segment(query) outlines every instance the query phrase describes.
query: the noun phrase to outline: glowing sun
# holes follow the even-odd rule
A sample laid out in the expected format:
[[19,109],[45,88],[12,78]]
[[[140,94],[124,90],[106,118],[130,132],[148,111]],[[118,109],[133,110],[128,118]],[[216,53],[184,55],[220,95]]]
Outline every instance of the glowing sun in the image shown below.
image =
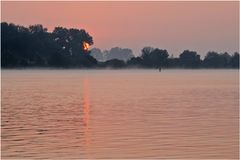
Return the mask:
[[86,52],[89,48],[89,44],[87,42],[83,42],[83,48]]

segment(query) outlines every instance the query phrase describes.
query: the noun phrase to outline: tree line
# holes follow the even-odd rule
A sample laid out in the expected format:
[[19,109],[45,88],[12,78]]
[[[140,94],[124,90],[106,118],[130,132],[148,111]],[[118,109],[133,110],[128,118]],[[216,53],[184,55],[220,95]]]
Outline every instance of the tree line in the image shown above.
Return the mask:
[[142,49],[142,53],[140,57],[135,57],[127,61],[127,65],[132,66],[136,66],[150,68],[163,68],[161,67],[168,68],[239,68],[239,54],[240,53],[236,52],[232,55],[228,54],[227,52],[223,53],[219,53],[212,51],[207,53],[203,60],[200,57],[195,51],[184,50],[177,58],[172,56],[170,58],[167,50],[163,49],[148,47],[146,47]]
[[46,28],[39,24],[26,27],[10,23],[2,22],[1,25],[1,66],[4,68],[33,67],[46,67],[69,68],[104,68],[108,67],[115,68],[134,68],[138,67],[143,68],[239,68],[239,53],[235,52],[232,56],[228,52],[223,53],[219,53],[212,51],[207,53],[203,60],[197,52],[193,51],[185,50],[177,57],[169,56],[168,50],[150,47],[144,47],[140,56],[134,58],[131,49],[115,47],[101,55],[101,51],[98,49],[87,50],[85,44],[93,46],[93,37],[83,29],[77,29],[71,28],[69,29],[61,27],[55,27],[52,32],[48,32]]

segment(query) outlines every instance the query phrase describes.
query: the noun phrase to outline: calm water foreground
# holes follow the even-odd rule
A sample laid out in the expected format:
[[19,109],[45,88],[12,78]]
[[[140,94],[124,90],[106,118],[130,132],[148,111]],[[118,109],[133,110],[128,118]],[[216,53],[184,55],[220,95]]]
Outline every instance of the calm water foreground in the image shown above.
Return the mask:
[[3,159],[18,158],[62,159],[79,158],[177,158],[181,159],[192,158],[202,159],[209,158],[220,159],[218,158],[238,159],[238,109],[239,105],[238,76],[238,70],[164,70],[160,73],[156,70],[82,70],[2,70],[1,134],[2,146],[1,154]]

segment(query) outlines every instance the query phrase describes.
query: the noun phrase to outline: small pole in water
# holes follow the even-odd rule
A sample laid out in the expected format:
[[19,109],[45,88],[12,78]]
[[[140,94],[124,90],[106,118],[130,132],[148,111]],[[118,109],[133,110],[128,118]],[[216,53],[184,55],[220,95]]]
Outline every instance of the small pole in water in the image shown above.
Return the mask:
[[161,67],[159,67],[159,72],[161,72]]

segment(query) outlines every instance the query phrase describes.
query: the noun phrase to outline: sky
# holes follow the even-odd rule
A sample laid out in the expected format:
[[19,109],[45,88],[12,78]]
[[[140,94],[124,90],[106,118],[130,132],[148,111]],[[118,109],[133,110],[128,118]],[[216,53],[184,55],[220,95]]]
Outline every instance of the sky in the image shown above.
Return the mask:
[[177,56],[186,49],[197,51],[203,58],[208,51],[227,52],[231,54],[239,50],[239,2],[235,1],[229,2],[191,1],[184,1],[180,2],[174,1],[129,2],[123,1],[118,2],[110,1],[95,2],[91,1],[87,2],[76,1],[66,2],[61,1],[49,2],[40,1],[36,2],[30,1],[25,1],[19,2],[13,1],[1,2],[1,22],[8,22],[26,26],[34,24],[41,24],[51,32],[57,26],[84,29],[93,37],[94,43],[91,48],[97,47],[103,50],[118,46],[119,47],[132,49],[135,55],[139,55],[142,48],[146,46],[157,47],[163,49],[167,49],[169,54]]

